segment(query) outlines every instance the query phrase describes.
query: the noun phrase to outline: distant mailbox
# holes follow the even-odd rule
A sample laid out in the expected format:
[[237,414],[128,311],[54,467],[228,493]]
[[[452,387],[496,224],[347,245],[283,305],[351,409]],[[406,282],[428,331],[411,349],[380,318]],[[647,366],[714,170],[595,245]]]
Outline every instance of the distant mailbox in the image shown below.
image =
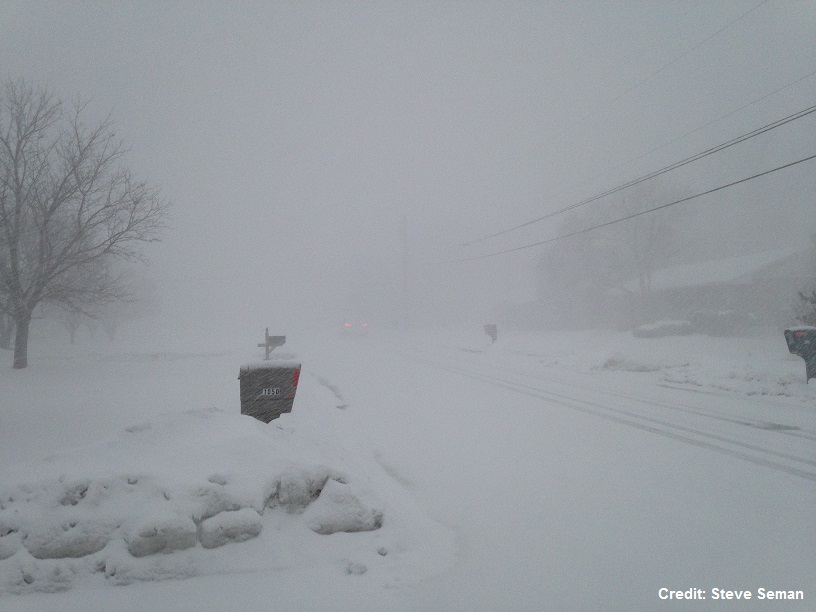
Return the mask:
[[291,412],[299,380],[301,368],[301,362],[281,360],[272,360],[243,365],[240,369],[239,377],[240,383],[241,414],[245,414],[267,423],[277,418],[282,414]]
[[265,339],[263,343],[258,344],[258,347],[265,348],[265,359],[269,359],[271,353],[276,347],[281,346],[286,343],[286,336],[270,336],[268,328],[265,328]]
[[816,378],[816,327],[808,326],[801,326],[784,330],[785,338],[790,352],[803,358],[806,364],[806,379],[808,383],[811,378]]
[[493,343],[495,343],[497,339],[497,324],[485,324],[484,329],[485,333],[490,337]]

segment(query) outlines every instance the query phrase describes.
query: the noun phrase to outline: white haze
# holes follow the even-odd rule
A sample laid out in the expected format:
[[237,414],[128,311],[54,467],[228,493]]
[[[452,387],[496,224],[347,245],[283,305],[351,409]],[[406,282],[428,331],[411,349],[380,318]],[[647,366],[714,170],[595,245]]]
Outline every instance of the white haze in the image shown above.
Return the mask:
[[[638,292],[638,279],[614,267],[618,253],[607,248],[621,224],[582,237],[491,256],[606,221],[634,193],[658,194],[656,204],[688,197],[816,154],[816,113],[632,189],[484,241],[479,239],[557,211],[816,104],[816,4],[811,0],[520,1],[4,0],[0,3],[0,76],[46,86],[64,100],[89,100],[88,121],[110,119],[131,148],[127,165],[173,203],[164,241],[145,247],[151,265],[135,275],[147,313],[124,324],[114,342],[81,328],[73,347],[56,317],[33,322],[29,368],[12,370],[11,351],[0,350],[0,610],[602,610],[697,609],[698,602],[663,602],[659,589],[797,589],[806,596],[783,609],[815,609],[813,443],[816,438],[816,385],[807,383],[802,359],[790,354],[780,331],[795,321],[786,303],[816,271],[813,264],[773,295],[776,315],[742,335],[716,325],[751,324],[759,282],[725,287],[746,296],[745,312],[682,336],[642,337],[690,329],[691,320],[657,316]],[[809,245],[815,230],[816,159],[679,205],[662,213],[676,231],[654,252],[656,288],[689,287],[718,276],[726,283]],[[303,363],[294,410],[266,427],[239,412],[239,366],[260,359],[264,327],[288,340],[275,354]],[[293,485],[351,488],[332,521],[364,508],[380,529],[318,535],[312,520],[324,501],[287,513],[270,492],[288,478]],[[184,548],[138,558],[125,546],[175,529],[183,519]],[[778,609],[757,598],[752,602],[706,601],[711,609]],[[204,550],[204,539],[232,523],[236,542]],[[371,322],[369,332],[339,337],[345,317]],[[492,320],[500,326],[493,344],[481,327]],[[764,298],[781,286],[764,278]],[[204,519],[202,503],[224,511]]]
[[[461,243],[538,217],[812,105],[816,82],[811,76],[667,147],[671,141],[811,73],[816,52],[816,13],[811,2],[766,2],[737,21],[752,5],[728,2],[321,3],[317,2],[9,2],[0,7],[0,61],[6,74],[49,86],[64,99],[91,99],[90,120],[111,114],[120,135],[131,143],[130,168],[159,187],[174,205],[165,243],[148,251],[162,295],[161,316],[139,331],[161,343],[257,335],[266,325],[281,333],[317,323],[334,324],[350,310],[388,321],[401,320],[406,302],[417,321],[482,320],[502,301],[533,301],[539,248],[458,265],[448,262],[557,236],[562,219],[556,218],[468,248]],[[694,249],[722,257],[755,249],[804,244],[813,227],[813,162],[686,205],[700,241]],[[811,155],[816,122],[812,116],[669,175],[666,182],[684,196]],[[408,297],[404,298],[404,250],[407,244]]]

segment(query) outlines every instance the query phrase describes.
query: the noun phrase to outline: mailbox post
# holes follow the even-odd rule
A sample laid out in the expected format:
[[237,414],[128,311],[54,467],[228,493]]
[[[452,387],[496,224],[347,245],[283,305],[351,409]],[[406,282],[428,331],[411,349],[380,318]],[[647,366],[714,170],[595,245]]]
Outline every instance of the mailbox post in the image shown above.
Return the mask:
[[801,326],[787,329],[783,332],[790,352],[803,358],[806,364],[806,381],[809,383],[810,378],[816,378],[816,327],[810,326]]
[[301,362],[282,360],[265,361],[247,364],[241,367],[239,375],[240,385],[241,413],[250,416],[267,423],[277,418],[282,414],[291,412],[300,375],[301,367]]
[[265,339],[264,343],[257,344],[259,348],[265,348],[265,359],[268,360],[270,356],[270,354],[276,347],[281,346],[286,342],[286,336],[270,336],[267,327],[265,330]]
[[497,324],[485,324],[484,329],[485,333],[491,338],[492,344],[496,342],[497,338]]

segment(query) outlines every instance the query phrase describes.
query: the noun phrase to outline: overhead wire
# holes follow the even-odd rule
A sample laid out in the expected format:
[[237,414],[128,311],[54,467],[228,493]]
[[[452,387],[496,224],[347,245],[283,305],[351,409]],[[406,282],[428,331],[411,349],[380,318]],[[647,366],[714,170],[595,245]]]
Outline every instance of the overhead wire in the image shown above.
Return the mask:
[[[816,75],[816,69],[806,75],[799,78],[760,97],[744,105],[716,118],[673,139],[668,142],[627,160],[595,177],[595,179],[602,177],[631,163],[640,160],[685,138],[717,123],[757,103]],[[589,180],[578,184],[578,186],[586,184]]]
[[689,196],[648,209],[566,234],[516,247],[486,254],[453,260],[453,263],[457,263],[478,260],[524,250],[583,234],[651,213],[714,193],[797,165],[802,163],[816,159],[816,153],[809,156],[760,173]]
[[[770,1],[771,0],[764,0],[739,16],[706,38],[674,58],[651,73],[617,96],[605,103],[604,107],[608,107],[624,97],[650,80],[694,51],[702,46]],[[579,119],[567,129],[571,129],[582,123],[599,112],[601,110],[597,110],[587,114]]]
[[815,105],[746,133],[720,144],[652,172],[558,210],[546,214],[510,228],[481,237],[461,244],[461,246],[470,246],[517,230],[575,209],[646,181],[684,166],[719,152],[762,134],[809,115],[816,112],[816,105]]
[[[761,127],[685,159],[587,199],[505,230],[463,243],[461,246],[469,246],[528,226],[543,220],[574,209],[678,168],[728,148],[771,130],[816,112],[816,105],[799,112]],[[457,262],[477,260],[530,248],[585,233],[710,194],[814,159],[814,155],[685,198],[617,219],[554,238],[496,252],[453,260]],[[764,0],[759,3],[709,36],[659,68],[610,101],[606,105],[613,103],[630,93],[758,9],[770,1]],[[640,155],[604,173],[604,175],[622,166],[642,158],[743,110],[775,94],[815,75],[816,70],[806,75],[680,136],[667,143]],[[578,120],[572,127],[579,124],[597,112],[595,111]]]
[[[763,100],[816,75],[816,70],[797,79],[748,103],[679,136],[670,141],[637,156],[629,159],[592,178],[577,184],[577,186],[585,185],[592,180],[598,179],[635,161],[642,159],[683,139],[723,120]],[[460,246],[468,246],[520,229],[546,217],[528,222],[476,239],[464,243]],[[566,210],[556,212],[549,216],[566,212]]]
[[[771,0],[764,0],[725,25],[692,47],[688,49],[639,81],[631,87],[605,104],[607,107],[641,86],[663,71],[749,15]],[[614,167],[595,177],[598,178],[632,162],[638,160],[726,118],[804,80],[816,75],[816,70],[755,100],[690,131],[664,144]],[[563,213],[572,208],[570,207],[495,233],[464,242],[459,246],[469,246],[522,228],[555,215]],[[572,124],[568,130],[575,127],[599,111],[593,111]],[[581,206],[586,202],[581,202],[573,207]],[[579,184],[584,184],[589,181],[585,181]]]

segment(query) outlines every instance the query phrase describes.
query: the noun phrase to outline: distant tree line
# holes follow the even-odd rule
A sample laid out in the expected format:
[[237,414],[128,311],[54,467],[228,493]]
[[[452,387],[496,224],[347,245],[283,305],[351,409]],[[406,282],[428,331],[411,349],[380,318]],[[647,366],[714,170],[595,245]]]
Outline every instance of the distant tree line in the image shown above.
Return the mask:
[[811,326],[816,326],[816,289],[809,295],[799,291],[799,296],[802,301],[801,307],[801,311],[798,317],[801,322]]
[[562,223],[559,234],[567,235],[597,224],[611,224],[596,231],[580,234],[572,238],[551,244],[543,253],[539,263],[539,294],[554,308],[549,316],[565,318],[560,324],[573,325],[592,322],[612,323],[612,316],[606,298],[610,293],[625,294],[633,293],[628,284],[634,281],[640,295],[648,295],[652,288],[653,275],[672,261],[687,247],[675,215],[670,211],[662,211],[654,214],[637,216],[622,223],[611,223],[615,220],[637,214],[658,202],[671,200],[675,189],[663,184],[644,184],[628,190],[604,206],[574,212]]
[[[610,326],[630,328],[661,318],[692,317],[706,310],[725,310],[712,292],[695,294],[693,288],[660,295],[653,288],[653,279],[660,270],[695,261],[702,244],[695,231],[705,219],[698,219],[692,209],[666,210],[644,215],[638,214],[660,203],[677,199],[676,187],[658,182],[639,185],[598,206],[575,211],[563,221],[559,234],[575,236],[547,246],[539,260],[539,301],[547,321],[560,326]],[[779,289],[778,304],[770,307],[758,299],[755,303],[745,302],[732,306],[734,320],[743,316],[752,321],[754,308],[767,308],[759,314],[778,317],[776,322],[788,325],[794,320],[810,325],[816,324],[816,235],[812,242],[811,274],[791,280],[789,288]],[[583,228],[609,223],[592,232],[580,233]],[[613,221],[627,218],[623,223]]]
[[95,316],[102,306],[128,298],[127,286],[117,261],[143,259],[143,245],[160,239],[168,202],[149,184],[133,177],[123,162],[128,149],[117,136],[109,119],[90,125],[86,124],[87,102],[67,105],[46,87],[36,87],[21,79],[7,79],[0,90],[0,346],[13,349],[13,368],[27,368],[30,325],[36,308],[45,305],[58,306],[77,315]]
[[814,277],[813,289],[809,291],[805,290],[798,292],[799,301],[796,305],[796,316],[799,322],[812,326],[816,326],[816,233],[811,238],[811,263],[813,267]]

